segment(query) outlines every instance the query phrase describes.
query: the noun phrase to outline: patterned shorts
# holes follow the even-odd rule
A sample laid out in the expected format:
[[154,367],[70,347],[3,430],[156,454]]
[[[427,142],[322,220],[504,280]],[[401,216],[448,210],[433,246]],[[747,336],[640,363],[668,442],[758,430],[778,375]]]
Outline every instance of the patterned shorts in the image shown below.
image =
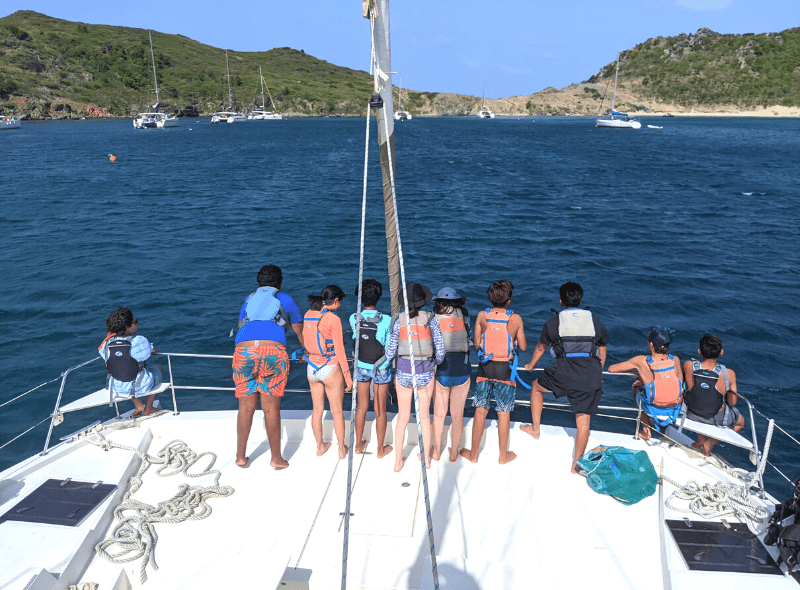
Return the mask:
[[477,382],[476,390],[473,402],[473,407],[478,408],[490,409],[490,396],[495,396],[495,410],[498,412],[511,412],[514,408],[516,387],[504,382],[486,379]]
[[239,398],[258,393],[274,396],[283,396],[288,377],[289,367],[289,359],[284,347],[271,345],[252,347],[235,347],[232,366],[236,397]]
[[379,370],[368,369],[360,367],[358,368],[357,377],[357,382],[368,382],[372,381],[376,384],[387,384],[391,383],[394,377],[394,370],[390,365],[389,368],[383,370],[377,369]]

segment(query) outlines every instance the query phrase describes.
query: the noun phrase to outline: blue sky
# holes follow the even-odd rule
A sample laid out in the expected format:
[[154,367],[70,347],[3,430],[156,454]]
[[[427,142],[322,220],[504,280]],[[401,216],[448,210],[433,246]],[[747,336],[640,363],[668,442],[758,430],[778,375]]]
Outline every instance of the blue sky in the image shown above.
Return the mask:
[[[800,26],[800,0],[618,0],[609,3],[596,0],[563,0],[559,3],[528,0],[485,1],[471,0],[391,0],[393,69],[401,74],[403,86],[418,90],[480,95],[487,79],[487,97],[494,98],[533,93],[549,86],[560,87],[587,79],[621,52],[651,37],[692,33],[702,26],[721,33],[762,33]],[[334,64],[365,70],[369,64],[369,25],[361,16],[361,0],[302,0],[291,2],[226,3],[205,0],[154,2],[99,2],[52,0],[1,0],[0,17],[24,8],[71,21],[148,28],[166,33],[178,33],[209,45],[241,51],[261,51],[288,45]]]

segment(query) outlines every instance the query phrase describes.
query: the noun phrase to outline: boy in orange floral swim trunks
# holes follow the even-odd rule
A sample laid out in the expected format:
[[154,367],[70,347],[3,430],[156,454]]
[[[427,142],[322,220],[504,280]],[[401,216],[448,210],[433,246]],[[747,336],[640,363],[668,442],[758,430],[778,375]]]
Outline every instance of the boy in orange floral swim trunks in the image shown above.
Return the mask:
[[292,298],[279,290],[282,283],[282,273],[279,267],[267,264],[257,274],[259,289],[247,297],[240,311],[236,343],[232,365],[235,394],[239,401],[237,424],[237,442],[236,465],[244,468],[249,464],[246,449],[255,410],[260,399],[272,458],[270,465],[279,469],[288,467],[289,463],[282,458],[280,444],[280,404],[289,374],[289,360],[286,350],[286,327],[291,326],[303,347],[302,325],[303,317]]

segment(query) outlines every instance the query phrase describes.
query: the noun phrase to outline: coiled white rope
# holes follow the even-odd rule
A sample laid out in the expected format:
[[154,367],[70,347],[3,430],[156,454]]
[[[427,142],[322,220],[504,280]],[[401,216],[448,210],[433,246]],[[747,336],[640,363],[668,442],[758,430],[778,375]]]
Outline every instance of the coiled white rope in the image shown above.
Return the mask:
[[[100,424],[79,435],[78,439],[107,450],[114,448],[131,451],[141,457],[142,463],[137,473],[129,479],[123,501],[114,509],[114,518],[120,522],[110,537],[98,543],[95,548],[97,554],[115,564],[128,563],[141,558],[140,577],[142,585],[147,581],[146,567],[149,562],[154,571],[159,570],[155,558],[155,548],[159,538],[153,526],[157,523],[179,523],[188,520],[201,520],[213,513],[207,499],[226,497],[235,493],[232,487],[219,485],[220,471],[212,469],[217,457],[213,452],[194,453],[184,441],[177,439],[167,443],[155,457],[132,447],[113,442],[103,436],[101,432],[105,427]],[[190,486],[182,483],[173,497],[154,506],[136,500],[131,497],[143,486],[142,477],[151,465],[159,465],[156,474],[165,477],[181,473],[190,478],[197,478],[214,474],[213,486]],[[210,459],[204,470],[198,473],[187,472],[206,455]],[[115,545],[121,546],[115,554],[108,550]]]
[[[718,482],[714,484],[698,484],[694,479],[682,486],[673,480],[663,476],[659,480],[669,483],[676,488],[664,504],[673,511],[681,513],[693,513],[706,519],[728,516],[733,516],[745,523],[754,534],[760,534],[764,529],[770,514],[765,508],[754,503],[750,498],[749,485],[740,486],[732,483]],[[672,499],[689,501],[688,508],[680,508],[671,504]]]

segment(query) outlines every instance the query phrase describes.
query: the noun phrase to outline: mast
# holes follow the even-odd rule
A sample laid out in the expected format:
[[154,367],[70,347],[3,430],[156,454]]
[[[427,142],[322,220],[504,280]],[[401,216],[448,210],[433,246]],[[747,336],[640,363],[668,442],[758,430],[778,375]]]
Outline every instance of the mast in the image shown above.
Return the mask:
[[398,85],[398,111],[402,111],[402,79],[400,74],[398,73],[399,82]]
[[157,99],[154,108],[157,108],[160,102],[159,97],[159,90],[157,82],[155,61],[154,60],[154,55],[152,41],[151,31],[148,31],[150,42],[152,63],[154,76],[155,89],[156,99]]
[[232,111],[232,92],[230,82],[230,77],[228,61],[228,53],[226,49],[226,67],[227,75],[229,90],[229,111]]
[[483,95],[482,100],[482,109],[486,110],[485,101],[485,96],[486,82],[486,78],[484,81]]
[[261,67],[260,65],[259,69],[261,88],[262,104],[261,106],[262,110],[265,110],[264,88],[264,86],[263,77]]
[[620,54],[618,52],[616,64],[615,79],[615,83],[614,92],[612,96],[612,116],[613,118],[613,113],[615,109],[615,99],[617,83],[618,74],[619,62],[619,58]]
[[363,4],[364,16],[369,19],[371,7],[375,12],[375,22],[372,32],[372,41],[375,53],[376,80],[381,81],[380,95],[383,101],[383,112],[377,110],[379,141],[385,213],[385,227],[387,242],[387,255],[392,315],[401,312],[398,295],[401,289],[400,280],[399,253],[392,199],[392,189],[390,175],[390,151],[391,153],[391,165],[396,175],[394,140],[394,114],[391,72],[391,54],[389,24],[389,0],[364,0]]

